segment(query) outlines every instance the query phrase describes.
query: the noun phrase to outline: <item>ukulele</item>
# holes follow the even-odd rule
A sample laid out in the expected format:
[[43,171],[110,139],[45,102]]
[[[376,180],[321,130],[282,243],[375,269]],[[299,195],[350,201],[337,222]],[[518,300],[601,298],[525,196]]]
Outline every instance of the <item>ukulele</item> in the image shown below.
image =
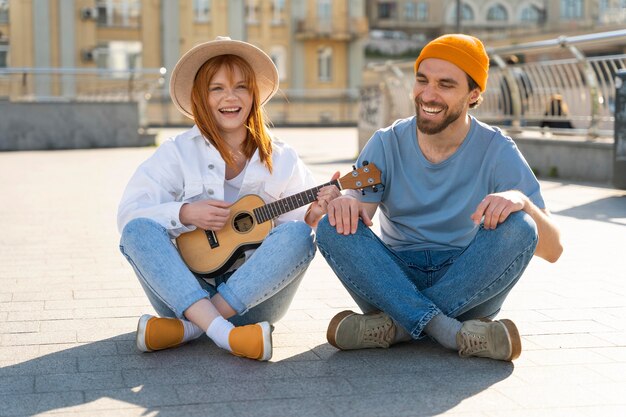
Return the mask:
[[230,208],[230,215],[224,227],[218,231],[206,230],[198,228],[193,231],[181,234],[175,241],[182,258],[189,268],[194,272],[212,277],[225,273],[241,255],[244,251],[258,247],[273,228],[273,219],[283,214],[314,202],[317,198],[318,191],[323,187],[330,185],[336,185],[340,190],[349,189],[361,189],[372,187],[376,191],[376,185],[380,184],[380,172],[375,165],[364,161],[363,167],[356,169],[340,178],[302,192],[266,204],[259,196],[252,194],[244,196],[235,202]]

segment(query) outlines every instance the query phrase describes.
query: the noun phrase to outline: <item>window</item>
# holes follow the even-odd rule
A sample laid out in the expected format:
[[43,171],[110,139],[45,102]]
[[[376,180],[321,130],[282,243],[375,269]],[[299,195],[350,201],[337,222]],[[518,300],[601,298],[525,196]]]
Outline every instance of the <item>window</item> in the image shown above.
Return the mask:
[[324,82],[331,81],[332,75],[332,49],[329,47],[322,47],[318,49],[317,57],[318,55],[318,80]]
[[535,6],[531,5],[524,8],[521,13],[520,19],[522,22],[533,23],[539,23],[542,18],[542,11]]
[[194,22],[202,23],[203,22],[209,22],[211,15],[211,0],[193,0],[193,6]]
[[609,7],[609,0],[600,0],[599,3],[598,7],[599,11],[599,15],[602,15],[608,11]]
[[287,61],[286,56],[286,50],[284,46],[273,46],[270,50],[270,56],[272,60],[276,66],[278,70],[279,76],[279,81],[285,81],[287,78],[287,70],[286,65]]
[[417,19],[416,18],[416,6],[414,2],[406,2],[405,5],[404,17],[409,21]]
[[9,0],[0,0],[0,23],[8,23],[9,19]]
[[0,40],[0,68],[6,68],[8,65],[8,59],[9,46],[7,41],[4,41]]
[[251,24],[258,24],[258,9],[257,0],[246,0],[245,12],[246,14],[246,23]]
[[284,14],[285,10],[285,0],[274,0],[272,3],[272,23],[275,24],[280,24],[284,22],[285,20]]
[[468,21],[473,21],[475,17],[474,16],[474,12],[472,8],[468,5],[467,4],[463,4],[462,9],[462,13],[461,15],[463,20]]
[[381,19],[392,19],[396,17],[396,3],[394,2],[382,2],[378,3],[378,18]]
[[417,4],[417,13],[416,20],[421,21],[427,21],[429,18],[429,4],[425,2],[421,2]]
[[[464,3],[461,6],[461,17],[463,21],[473,21],[475,17],[474,16],[474,12],[472,8],[468,5]],[[456,7],[453,7],[453,8],[452,18],[455,22],[457,14],[457,10]]]
[[97,17],[97,21],[100,26],[135,27],[139,27],[140,23],[141,5],[141,0],[97,0],[96,4],[98,12]]
[[141,61],[142,43],[137,41],[112,41],[105,44],[101,44],[95,51],[94,57],[98,68],[119,71],[113,75],[114,77],[127,78],[129,74],[124,74],[124,71],[140,69],[142,66]]
[[561,18],[568,20],[579,19],[583,17],[583,0],[561,0]]
[[493,6],[489,8],[487,15],[487,20],[490,21],[507,21],[508,19],[508,14],[506,9],[502,5],[498,4]]
[[320,31],[326,33],[330,33],[332,29],[332,9],[331,0],[317,0],[317,9],[318,27]]

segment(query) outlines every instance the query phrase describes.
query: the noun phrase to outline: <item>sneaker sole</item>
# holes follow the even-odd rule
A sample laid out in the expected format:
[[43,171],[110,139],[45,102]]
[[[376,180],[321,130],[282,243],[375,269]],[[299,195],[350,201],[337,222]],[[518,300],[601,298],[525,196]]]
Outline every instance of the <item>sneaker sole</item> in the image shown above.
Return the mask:
[[[148,321],[154,316],[147,314],[143,314],[140,319],[137,326],[136,337],[136,345],[139,350],[143,352],[152,352],[152,350],[147,347],[145,343],[145,332]],[[139,336],[142,335],[142,337]]]
[[336,340],[337,336],[337,331],[343,321],[350,316],[355,314],[353,311],[347,310],[339,313],[333,317],[329,324],[327,331],[327,340],[330,344],[336,348],[341,350],[345,350],[337,344]]
[[522,347],[521,346],[521,340],[519,332],[516,326],[512,321],[507,319],[502,319],[504,320],[499,320],[504,326],[510,341],[511,341],[511,347],[512,351],[510,356],[505,360],[512,361],[518,358],[521,354]]
[[257,324],[262,328],[263,340],[263,356],[257,360],[262,361],[269,361],[272,356],[272,338],[271,327],[268,322],[262,322]]

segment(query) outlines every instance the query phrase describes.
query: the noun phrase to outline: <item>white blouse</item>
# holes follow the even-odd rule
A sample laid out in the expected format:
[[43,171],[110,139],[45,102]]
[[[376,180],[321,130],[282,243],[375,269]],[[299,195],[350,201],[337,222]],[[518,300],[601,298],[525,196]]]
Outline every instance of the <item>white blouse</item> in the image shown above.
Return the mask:
[[[165,227],[172,239],[183,233],[194,230],[196,226],[185,226],[180,222],[179,213],[183,203],[206,199],[224,200],[225,163],[216,149],[201,134],[197,126],[193,128],[162,143],[151,157],[141,164],[130,180],[123,194],[118,210],[117,222],[120,233],[130,220],[141,217],[150,218]],[[257,150],[250,160],[245,171],[238,198],[248,194],[257,194],[267,203],[289,196],[316,186],[313,175],[298,156],[294,149],[275,139],[272,143],[273,174],[269,172],[266,167],[260,160]],[[292,220],[303,220],[306,210],[305,206],[282,215],[275,220],[277,225]]]

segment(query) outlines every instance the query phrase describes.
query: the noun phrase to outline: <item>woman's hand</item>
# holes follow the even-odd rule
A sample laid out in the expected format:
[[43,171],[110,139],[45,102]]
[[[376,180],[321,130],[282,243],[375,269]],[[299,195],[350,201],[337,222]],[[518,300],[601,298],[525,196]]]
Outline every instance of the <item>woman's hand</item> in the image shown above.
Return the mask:
[[[317,195],[317,200],[310,205],[305,216],[305,221],[312,227],[316,226],[321,217],[327,212],[328,204],[334,199],[342,195],[340,191],[335,185],[331,185],[320,188]],[[331,178],[331,181],[337,180],[340,175],[339,171],[336,171]]]
[[229,217],[230,213],[229,207],[232,205],[224,201],[216,200],[202,200],[191,203],[186,203],[181,207],[179,215],[180,221],[185,225],[193,225],[202,229],[207,230],[218,231],[222,229]]

